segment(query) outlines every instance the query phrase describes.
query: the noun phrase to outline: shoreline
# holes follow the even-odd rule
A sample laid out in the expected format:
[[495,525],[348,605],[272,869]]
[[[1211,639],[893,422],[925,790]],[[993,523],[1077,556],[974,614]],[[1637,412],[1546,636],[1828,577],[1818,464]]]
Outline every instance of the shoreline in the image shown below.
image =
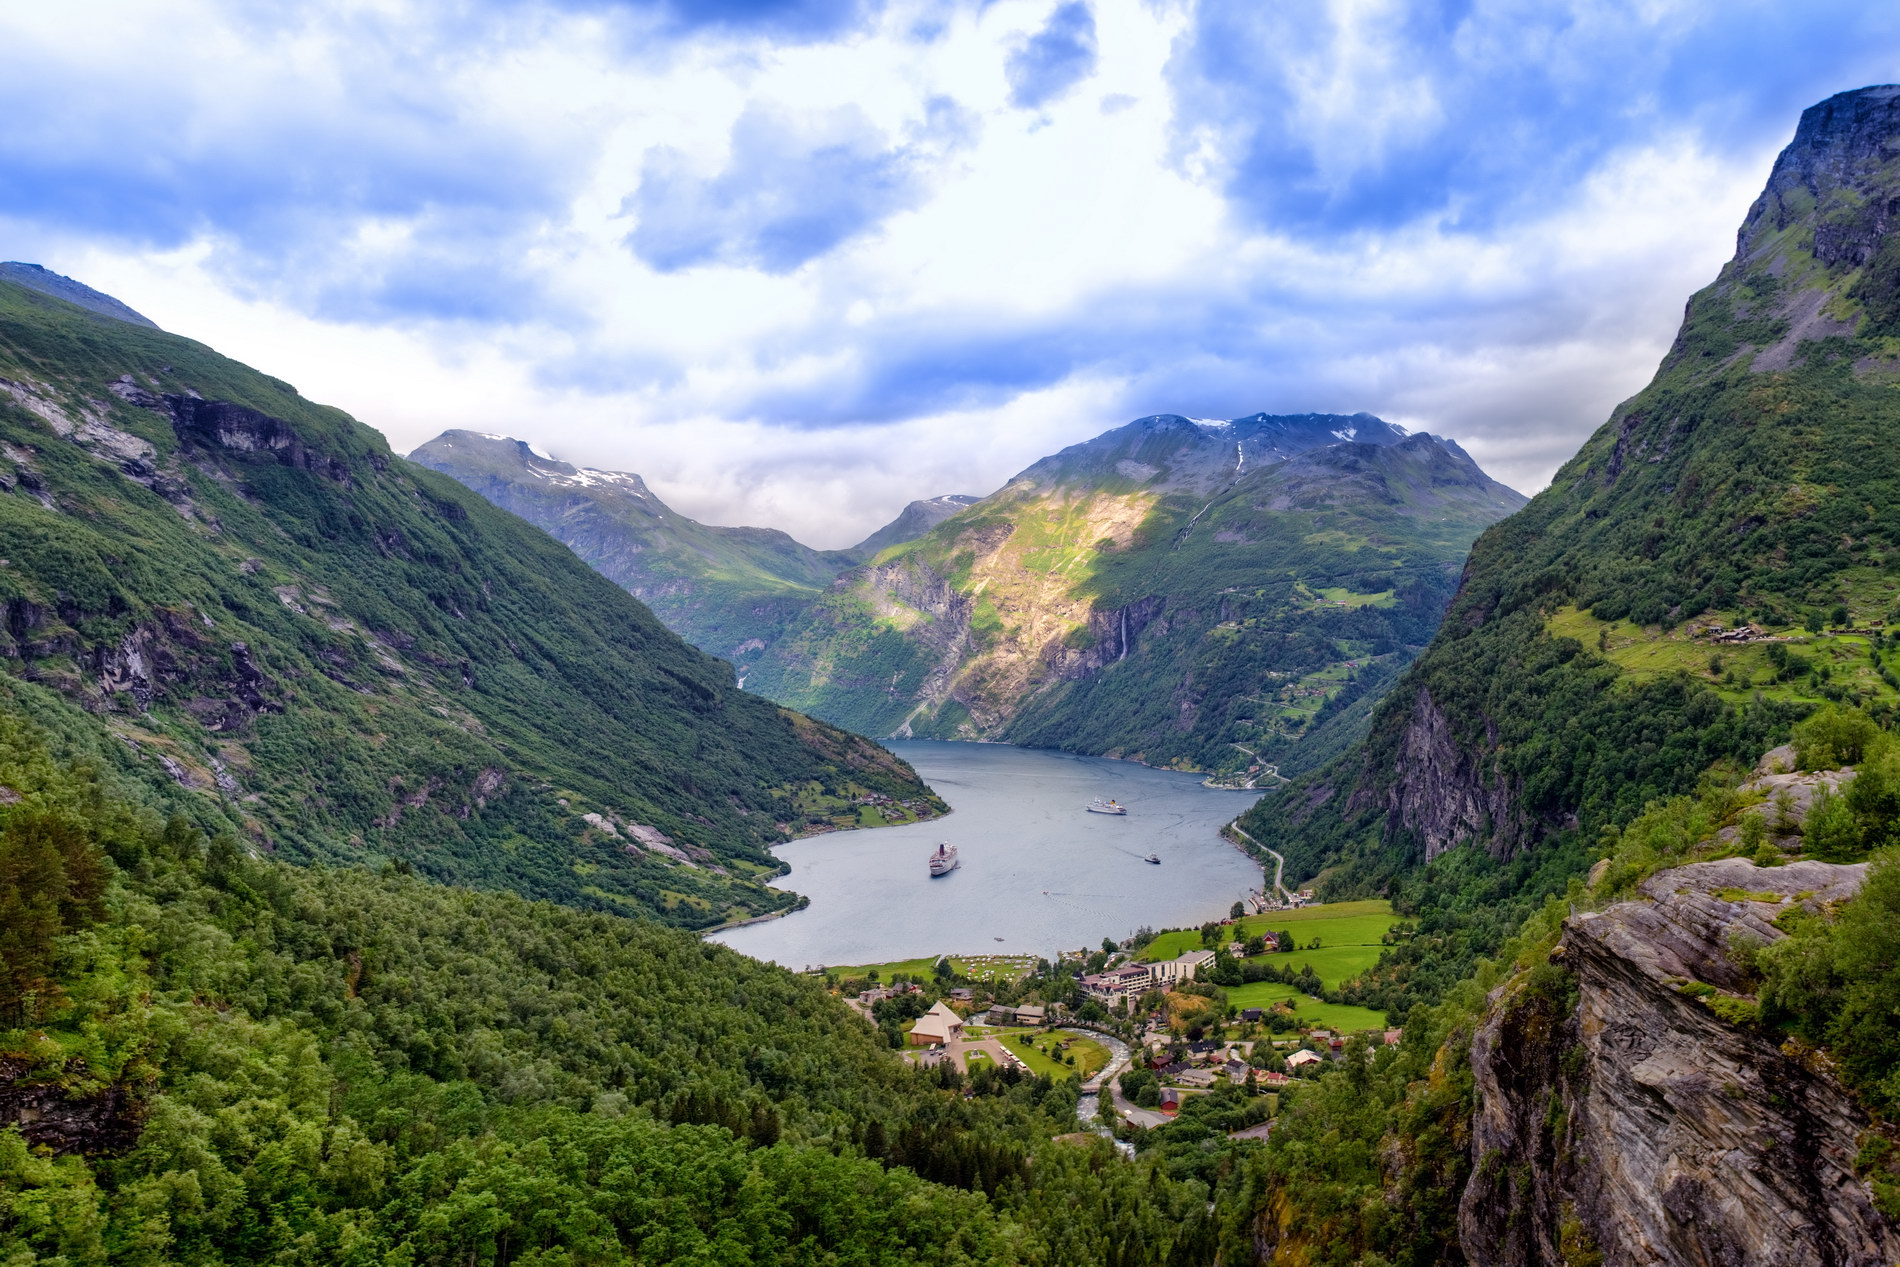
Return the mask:
[[[799,895],[803,901],[783,910],[768,912],[743,919],[730,921],[711,927],[695,931],[695,935],[702,938],[708,937],[714,934],[738,928],[765,923],[808,909],[809,899],[803,895]],[[780,890],[788,893],[792,890]]]
[[[1083,764],[1106,761],[1129,764],[1161,776],[1175,776],[1198,794],[1213,791],[1246,791],[1255,800],[1265,793],[1258,789],[1210,788],[1196,772],[1166,768],[1128,757],[1110,757],[1047,747],[1033,747],[994,740],[890,740],[878,740],[907,761],[902,744],[984,747],[1016,751],[1029,756],[1045,757]],[[798,877],[782,853],[787,846],[806,843],[819,836],[830,837],[846,832],[869,832],[877,829],[868,826],[816,831],[782,840],[767,849],[783,870],[767,882],[777,889],[779,880],[787,881],[779,891],[797,894],[801,902],[796,906],[723,922],[697,931],[703,941],[729,933],[813,909],[812,894],[798,892]],[[1264,861],[1233,838],[1229,830],[1239,814],[1231,810],[1207,824],[1206,830],[1226,841],[1245,860],[1249,874],[1234,879],[1235,889],[1205,898],[1207,909],[1194,917],[1223,917],[1234,899],[1247,901],[1267,884]],[[1001,954],[1053,957],[1061,948],[1053,943],[1048,949],[1023,950],[1024,938],[1033,943],[1042,929],[1039,918],[1012,928],[1004,927],[1011,937],[1007,948],[974,943],[967,950],[944,952],[960,958]],[[883,827],[918,827],[962,812],[957,805],[945,800],[946,809],[942,814],[905,823],[883,823]],[[1180,914],[1158,916],[1146,909],[1130,916],[1130,929],[1156,918],[1170,919]],[[771,952],[755,953],[739,950],[769,962],[780,962]],[[778,944],[781,935],[767,935],[767,944]],[[893,953],[892,962],[916,957]],[[866,837],[866,847],[883,852]],[[1090,940],[1102,934],[1096,930]]]
[[1014,747],[1024,751],[1050,753],[1093,760],[1106,760],[1122,762],[1165,773],[1200,777],[1203,785],[1211,790],[1264,792],[1268,790],[1255,787],[1230,787],[1210,782],[1216,776],[1210,771],[1198,769],[1185,770],[1174,767],[1155,765],[1137,758],[1098,753],[1085,753],[1056,747],[1019,744],[997,739],[954,739],[907,737],[901,738],[894,735],[871,740],[883,747],[891,743],[916,742],[949,743]]
[[[904,823],[887,823],[873,827],[859,826],[844,828],[835,827],[817,829],[768,846],[767,851],[781,868],[771,879],[786,878],[791,872],[790,865],[778,857],[776,851],[784,846],[824,837],[882,830],[942,821],[955,813],[955,807],[946,802],[942,813]],[[695,935],[703,939],[722,932],[777,920],[810,909],[810,896],[789,888],[776,890],[797,894],[801,901],[791,907],[721,924],[695,931]],[[775,888],[768,880],[766,887]]]

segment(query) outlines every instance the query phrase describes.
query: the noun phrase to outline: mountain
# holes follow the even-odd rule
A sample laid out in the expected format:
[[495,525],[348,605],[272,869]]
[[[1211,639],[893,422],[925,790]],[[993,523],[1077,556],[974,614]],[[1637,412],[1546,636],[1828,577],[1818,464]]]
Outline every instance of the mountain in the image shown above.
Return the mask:
[[1893,458],[1900,438],[1900,178],[1890,160],[1900,141],[1900,88],[1877,87],[1839,95],[1809,109],[1741,226],[1733,259],[1688,303],[1682,327],[1649,386],[1620,407],[1528,506],[1480,536],[1442,630],[1380,708],[1365,745],[1244,824],[1255,837],[1280,839],[1298,873],[1326,873],[1335,892],[1376,887],[1465,845],[1524,870],[1557,849],[1580,867],[1584,842],[1636,815],[1650,799],[1687,791],[1717,759],[1746,760],[1815,704],[1841,700],[1890,711],[1900,700],[1889,627],[1900,617],[1900,483]]
[[547,537],[445,477],[392,455],[376,432],[196,343],[0,281],[0,604],[5,694],[42,714],[82,712],[98,719],[153,768],[193,791],[194,814],[294,859],[339,862],[391,860],[435,877],[703,926],[786,907],[797,899],[763,884],[781,869],[766,848],[793,835],[857,823],[860,799],[874,793],[908,804],[899,817],[942,808],[910,770],[881,749],[736,689],[730,667],[686,646],[638,602]]
[[545,455],[523,440],[453,429],[412,451],[411,460],[446,474],[567,544],[580,558],[647,604],[666,626],[695,646],[744,666],[844,570],[889,545],[919,535],[974,498],[949,496],[910,503],[898,518],[850,550],[818,552],[773,529],[705,525],[671,510],[636,474],[580,468]]
[[946,519],[982,499],[972,495],[951,494],[910,502],[893,521],[876,531],[845,553],[860,561],[869,560],[886,548],[908,542],[924,535]]
[[1294,762],[1303,742],[1358,723],[1353,703],[1378,689],[1433,632],[1471,538],[1524,499],[1486,476],[1455,443],[1404,431],[1369,415],[1259,416],[1210,423],[1167,414],[1143,418],[1035,463],[994,494],[960,510],[921,537],[844,574],[748,668],[748,688],[864,733],[1000,740],[1142,759],[1153,764],[1236,773],[1268,761]]
[[7,281],[63,300],[100,315],[157,330],[156,324],[115,298],[92,289],[72,279],[50,271],[37,264],[8,261],[0,263],[0,281]]
[[1337,997],[1407,1018],[1405,1044],[1430,1025],[1412,1060],[1377,1062],[1277,1122],[1258,1238],[1280,1260],[1462,1261],[1481,1267],[1606,1263],[1889,1263],[1900,1253],[1900,1157],[1891,1128],[1900,1104],[1900,752],[1895,624],[1900,618],[1900,184],[1900,86],[1841,93],[1807,110],[1743,223],[1732,260],[1688,302],[1682,327],[1649,386],[1620,406],[1537,498],[1481,535],[1440,632],[1377,709],[1364,742],[1242,817],[1245,836],[1272,843],[1327,896],[1386,890],[1414,930]]

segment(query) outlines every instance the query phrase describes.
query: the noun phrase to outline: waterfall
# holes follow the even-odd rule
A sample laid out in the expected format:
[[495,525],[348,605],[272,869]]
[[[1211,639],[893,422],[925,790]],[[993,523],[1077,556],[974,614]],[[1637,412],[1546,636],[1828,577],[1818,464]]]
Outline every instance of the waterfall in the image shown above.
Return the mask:
[[1121,613],[1120,625],[1121,639],[1121,647],[1118,662],[1125,660],[1128,648],[1127,626],[1127,612],[1125,607]]

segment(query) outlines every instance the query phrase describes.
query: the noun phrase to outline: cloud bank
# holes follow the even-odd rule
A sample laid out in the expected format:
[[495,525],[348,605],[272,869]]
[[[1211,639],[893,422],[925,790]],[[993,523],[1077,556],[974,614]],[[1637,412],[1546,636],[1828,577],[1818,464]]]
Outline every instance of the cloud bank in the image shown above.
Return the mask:
[[1833,92],[1893,77],[1900,13],[1862,3],[1662,0],[1354,0],[1269,6],[1244,0],[512,0],[441,7],[410,0],[269,7],[245,0],[104,0],[97,6],[16,6],[0,15],[10,70],[0,81],[0,254],[47,264],[352,411],[406,449],[451,425],[517,433],[575,462],[640,471],[684,511],[718,522],[771,522],[824,546],[857,539],[915,495],[987,491],[1042,454],[1142,414],[1365,409],[1460,440],[1498,477],[1530,491],[1654,368],[1690,291],[1709,280],[1801,108]]

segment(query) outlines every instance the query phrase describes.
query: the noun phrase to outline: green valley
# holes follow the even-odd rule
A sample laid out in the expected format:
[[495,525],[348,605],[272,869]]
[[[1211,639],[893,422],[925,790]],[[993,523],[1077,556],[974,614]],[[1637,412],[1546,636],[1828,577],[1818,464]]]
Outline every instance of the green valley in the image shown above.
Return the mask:
[[1471,538],[1523,499],[1484,475],[1454,443],[1400,431],[1369,415],[1257,416],[1212,424],[1166,415],[1140,420],[1037,463],[989,498],[943,497],[913,503],[900,518],[850,551],[812,552],[779,532],[703,526],[666,508],[637,476],[577,468],[537,453],[527,442],[458,431],[438,437],[412,455],[551,532],[695,644],[734,660],[747,689],[864,734],[999,740],[1257,779],[1270,764],[1296,771],[1321,762],[1362,729],[1367,709],[1433,632]]

